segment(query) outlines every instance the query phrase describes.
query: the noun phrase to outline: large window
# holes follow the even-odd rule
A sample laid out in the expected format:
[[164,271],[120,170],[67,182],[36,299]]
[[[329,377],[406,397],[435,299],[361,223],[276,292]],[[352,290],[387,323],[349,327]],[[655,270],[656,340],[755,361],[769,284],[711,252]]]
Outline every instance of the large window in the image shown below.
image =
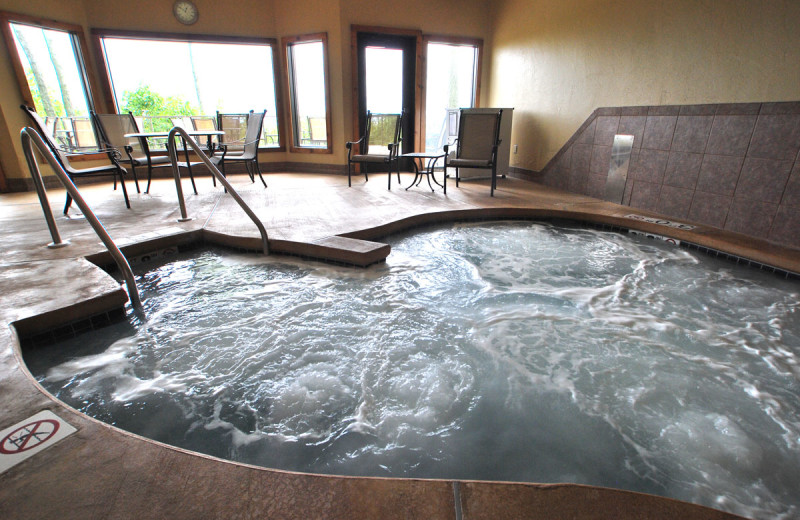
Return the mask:
[[457,109],[475,107],[478,100],[480,41],[460,40],[439,41],[431,39],[427,42],[426,51],[427,59],[426,78],[425,151],[440,150],[455,134],[457,127]]
[[96,145],[88,115],[93,105],[83,58],[81,27],[66,24],[42,22],[10,13],[0,13],[2,28],[19,82],[23,100],[34,107],[39,115],[46,121],[47,129],[60,145],[68,149],[90,148]]
[[287,61],[287,72],[292,124],[292,141],[291,152],[313,152],[332,153],[331,138],[326,56],[327,52],[327,34],[316,34],[304,36],[285,38],[283,44]]
[[130,111],[139,119],[146,132],[170,129],[178,118],[188,122],[192,116],[216,116],[217,112],[238,114],[266,110],[260,147],[281,150],[281,134],[275,82],[275,41],[266,39],[250,40],[180,35],[161,37],[150,34],[119,33],[110,31],[95,31],[108,72],[110,92],[119,113]]

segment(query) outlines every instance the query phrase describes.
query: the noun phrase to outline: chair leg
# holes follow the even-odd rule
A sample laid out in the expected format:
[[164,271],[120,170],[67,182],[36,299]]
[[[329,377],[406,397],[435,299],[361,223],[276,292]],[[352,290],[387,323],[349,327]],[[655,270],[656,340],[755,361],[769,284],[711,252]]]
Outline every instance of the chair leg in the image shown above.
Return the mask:
[[66,201],[63,213],[66,216],[71,205],[72,201],[72,197],[68,192],[66,196]]
[[192,168],[189,162],[187,160],[187,167],[190,177],[191,182],[193,187],[194,194],[197,195],[198,193],[196,187],[195,180],[193,176]]
[[[223,160],[220,164],[221,164],[221,173],[223,177],[227,180],[227,177],[225,169],[225,164]],[[224,190],[224,193],[227,193],[227,188],[225,186]]]
[[490,196],[494,197],[493,196],[496,188],[496,168],[494,165],[492,168],[491,187],[490,192]]
[[459,184],[459,168],[457,167],[456,166],[455,171],[456,185],[458,188]]
[[118,170],[116,175],[114,177],[116,182],[117,174],[119,177],[120,183],[124,198],[127,209],[131,209],[130,203],[127,192],[123,175],[121,170]]
[[186,166],[188,170],[194,193],[196,195],[198,194],[194,177],[193,178],[193,173],[190,161],[189,162],[188,152],[184,144],[184,150],[186,161]]
[[131,167],[135,184],[137,193],[141,193],[138,181],[138,178],[134,164],[131,161]]
[[149,194],[149,190],[151,185],[152,175],[152,166],[148,164],[148,173],[147,186],[145,192],[147,194]]
[[246,161],[246,169],[250,177],[252,183],[255,183],[255,181],[252,163],[248,161],[247,163]]
[[267,184],[263,178],[259,163],[257,159],[256,159],[254,163],[257,172],[259,177],[265,188],[267,188]]
[[352,186],[351,181],[351,163],[348,158],[347,168],[348,180],[348,187],[350,187]]

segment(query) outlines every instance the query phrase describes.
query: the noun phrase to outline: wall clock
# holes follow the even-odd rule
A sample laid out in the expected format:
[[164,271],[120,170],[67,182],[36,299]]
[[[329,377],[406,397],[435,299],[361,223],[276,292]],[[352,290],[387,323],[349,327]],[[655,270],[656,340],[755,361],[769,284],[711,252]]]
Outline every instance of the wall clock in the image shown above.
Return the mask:
[[188,25],[194,24],[198,20],[199,14],[198,9],[192,1],[188,0],[176,0],[173,5],[173,13],[176,19],[181,23]]

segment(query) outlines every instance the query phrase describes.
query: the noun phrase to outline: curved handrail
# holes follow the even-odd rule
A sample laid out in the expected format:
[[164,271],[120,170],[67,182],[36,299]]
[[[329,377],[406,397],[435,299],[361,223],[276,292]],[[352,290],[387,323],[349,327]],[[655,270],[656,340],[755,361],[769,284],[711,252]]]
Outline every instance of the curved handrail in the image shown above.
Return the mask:
[[175,136],[180,135],[184,142],[189,144],[190,146],[215,177],[226,189],[243,210],[251,219],[256,225],[261,235],[264,255],[268,255],[269,251],[267,231],[262,223],[255,214],[211,161],[203,151],[199,144],[182,128],[175,126],[169,133],[167,141],[168,152],[171,159],[178,197],[181,214],[181,221],[189,220],[186,209],[181,182],[178,161],[177,150],[175,144]]
[[52,237],[54,242],[48,247],[62,247],[68,245],[68,242],[62,242],[47,197],[46,192],[37,161],[33,153],[31,142],[35,144],[39,151],[45,158],[55,173],[96,233],[106,247],[116,263],[125,280],[131,304],[137,312],[142,313],[143,309],[133,273],[127,260],[113,241],[99,220],[82,197],[79,191],[50,149],[44,142],[42,138],[33,128],[26,127],[21,130],[20,135],[23,149],[40,203]]

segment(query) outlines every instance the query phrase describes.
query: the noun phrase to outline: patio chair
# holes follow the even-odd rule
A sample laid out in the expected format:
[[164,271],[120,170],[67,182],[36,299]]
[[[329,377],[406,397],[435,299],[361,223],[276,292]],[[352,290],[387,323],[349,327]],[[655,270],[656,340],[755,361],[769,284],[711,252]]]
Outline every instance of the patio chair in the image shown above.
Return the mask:
[[73,132],[73,138],[77,149],[82,149],[97,148],[98,144],[96,138],[92,122],[89,117],[73,117],[71,120]]
[[[145,193],[149,193],[153,169],[171,167],[172,163],[169,155],[152,155],[147,139],[143,137],[125,137],[125,134],[131,134],[140,132],[135,119],[132,113],[122,114],[99,114],[91,112],[93,120],[95,124],[98,137],[104,145],[119,150],[123,150],[132,169],[137,189],[139,193],[138,178],[136,171],[137,166],[147,166],[148,174],[148,180]],[[194,187],[194,180],[191,167],[202,163],[199,162],[187,162],[179,162],[177,166],[187,168]]]
[[51,138],[55,138],[56,134],[56,129],[59,118],[54,116],[47,116],[44,121],[45,126],[43,129]]
[[491,169],[491,182],[490,193],[492,197],[496,188],[497,172],[497,153],[500,142],[499,136],[502,111],[487,113],[477,113],[466,111],[462,109],[460,113],[458,135],[454,157],[449,157],[449,144],[444,145],[445,160],[444,167],[446,172],[448,167],[454,167],[456,171],[456,186],[459,186],[459,168],[470,168]]
[[[209,116],[191,116],[190,118],[191,124],[193,129],[202,131],[205,130],[217,130],[217,122],[215,117]],[[211,143],[216,145],[217,139],[214,135],[211,139]]]
[[[111,164],[80,169],[75,168],[71,165],[68,154],[56,144],[52,136],[48,133],[44,122],[34,109],[23,104],[21,108],[27,115],[33,124],[35,130],[39,133],[69,177],[74,182],[76,178],[95,176],[112,176],[114,180],[114,189],[116,189],[117,178],[119,180],[127,209],[131,208],[124,180],[127,171],[119,164],[116,150],[99,149],[83,152],[85,154],[94,154],[100,152],[107,152]],[[67,193],[65,206],[63,212],[66,216],[72,202],[71,194]],[[74,153],[70,155],[80,155],[80,153]]]
[[327,121],[325,117],[311,117],[307,117],[307,122],[309,130],[310,144],[312,146],[325,146],[327,143]]
[[[218,127],[226,133],[223,140],[218,144],[223,154],[213,156],[209,159],[220,169],[222,174],[226,175],[225,164],[231,162],[243,162],[252,181],[255,182],[255,173],[257,173],[266,189],[267,185],[263,178],[258,161],[258,149],[266,110],[258,113],[251,111],[247,116],[244,135],[241,139],[234,141],[228,141],[228,131],[222,126]],[[236,120],[241,122],[241,115],[235,115]],[[219,114],[227,119],[230,115]],[[225,118],[219,121],[224,122]]]
[[250,113],[223,113],[217,112],[217,129],[224,132],[226,134],[220,137],[219,142],[220,145],[225,144],[228,149],[228,153],[239,153],[243,151],[243,144],[246,139],[247,126]]
[[[391,175],[393,166],[397,167],[397,178],[400,183],[398,154],[400,150],[402,122],[404,118],[405,112],[398,114],[374,114],[368,111],[367,114],[364,133],[359,140],[346,143],[348,154],[348,186],[351,186],[351,167],[353,163],[360,164],[366,181],[368,181],[367,164],[380,164],[388,166],[388,183],[391,190]],[[359,144],[359,153],[353,154],[353,146]]]

